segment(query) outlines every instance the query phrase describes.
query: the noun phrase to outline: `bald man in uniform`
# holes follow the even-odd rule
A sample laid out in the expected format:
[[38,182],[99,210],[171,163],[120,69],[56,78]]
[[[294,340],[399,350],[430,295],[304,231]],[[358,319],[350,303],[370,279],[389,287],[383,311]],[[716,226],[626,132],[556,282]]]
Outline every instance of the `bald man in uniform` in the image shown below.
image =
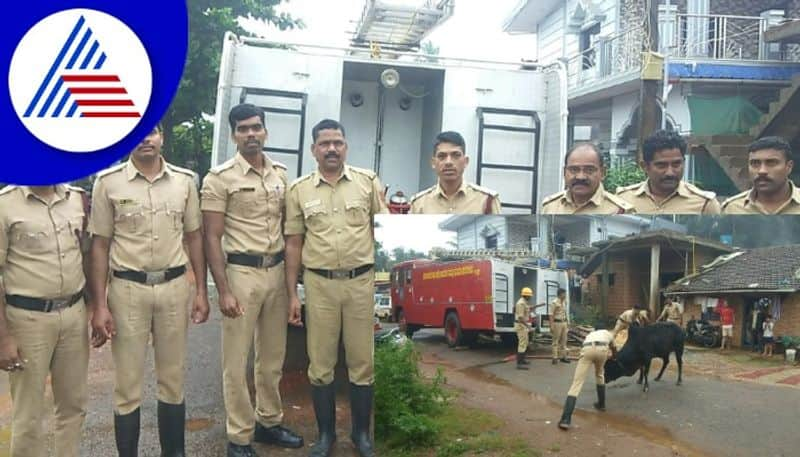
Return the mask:
[[685,159],[687,147],[686,141],[676,132],[659,130],[644,141],[642,167],[648,178],[640,183],[618,188],[617,195],[632,205],[638,214],[720,214],[720,205],[716,199],[716,193],[704,191],[682,179],[684,173]]
[[600,151],[596,146],[590,143],[579,143],[567,152],[564,165],[564,178],[567,189],[547,197],[542,202],[542,214],[568,215],[573,214],[628,214],[636,212],[632,205],[619,197],[605,190],[602,183],[605,176],[605,169]]
[[46,456],[47,436],[43,421],[49,403],[45,401],[45,389],[49,375],[55,409],[55,457],[79,457],[81,429],[86,412],[89,346],[86,305],[84,301],[85,274],[83,253],[85,220],[82,189],[65,185],[49,186],[7,186],[0,191],[0,369],[9,372],[11,403],[11,430],[10,457],[42,457]]
[[[127,162],[98,173],[93,192],[89,230],[92,234],[90,287],[92,296],[97,298],[92,320],[94,346],[100,347],[110,338],[114,363],[114,419],[116,444],[120,457],[136,457],[138,453],[144,366],[148,343],[152,340],[158,389],[158,429],[162,457],[184,457],[185,408],[184,389],[187,329],[189,317],[188,303],[192,302],[191,320],[198,324],[206,321],[208,313],[206,266],[202,242],[199,200],[193,172],[167,163],[161,155],[163,139],[160,127],[156,127],[137,145]],[[186,274],[189,261],[196,279],[196,291],[192,292],[192,286]]]
[[373,457],[375,453],[370,437],[374,374],[374,332],[373,328],[374,298],[374,248],[373,215],[387,212],[379,179],[373,172],[349,166],[345,163],[348,149],[344,127],[335,120],[325,119],[314,125],[312,151],[318,164],[317,170],[291,183],[286,200],[286,285],[290,300],[290,324],[300,325],[300,302],[296,288],[301,262],[305,269],[303,275],[309,363],[308,374],[312,389],[312,398],[320,436],[309,454],[313,457],[329,456],[336,441],[334,371],[337,362],[340,334],[344,344],[350,388],[350,404],[352,423],[351,438],[360,457]]
[[498,192],[464,181],[463,174],[469,162],[469,158],[466,154],[466,147],[464,139],[458,132],[446,131],[437,135],[431,160],[431,165],[438,177],[437,184],[413,196],[411,200],[411,214],[499,214],[501,210],[501,205]]

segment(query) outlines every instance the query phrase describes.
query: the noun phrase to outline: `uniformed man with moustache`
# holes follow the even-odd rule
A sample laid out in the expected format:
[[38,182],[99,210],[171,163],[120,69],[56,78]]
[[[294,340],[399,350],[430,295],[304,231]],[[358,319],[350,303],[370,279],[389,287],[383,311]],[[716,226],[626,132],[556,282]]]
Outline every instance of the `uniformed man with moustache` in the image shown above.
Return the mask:
[[725,201],[722,205],[722,214],[761,214],[765,215],[780,214],[800,214],[800,189],[789,178],[792,172],[794,163],[791,146],[784,139],[777,137],[764,137],[751,144],[748,148],[749,157],[748,162],[748,169],[753,185],[751,189],[734,196]]
[[631,204],[638,214],[720,214],[720,206],[713,192],[704,191],[682,179],[684,173],[685,159],[687,147],[686,141],[676,132],[659,130],[645,140],[643,144],[643,156],[642,167],[648,178],[643,182],[623,187],[617,189],[617,195]]
[[55,410],[55,457],[79,457],[81,429],[86,414],[88,361],[89,353],[87,305],[84,300],[85,273],[84,268],[85,215],[81,189],[66,185],[44,186],[11,186],[0,189],[0,369],[9,372],[11,403],[11,425],[10,457],[42,457],[46,455],[47,439],[43,424],[47,408],[45,389],[49,376]]
[[431,165],[438,177],[437,184],[413,196],[411,202],[411,214],[499,214],[501,210],[501,205],[498,192],[465,181],[463,177],[464,172],[469,162],[469,158],[466,153],[466,146],[462,135],[453,131],[446,131],[438,134],[435,141]]
[[[184,385],[188,315],[188,303],[192,302],[191,320],[195,323],[205,322],[209,312],[206,283],[206,264],[203,250],[199,201],[193,172],[167,163],[161,155],[163,139],[160,127],[156,127],[136,147],[127,162],[98,173],[93,192],[89,230],[92,234],[90,287],[92,296],[97,298],[92,320],[94,346],[99,347],[110,339],[115,368],[114,409],[115,440],[120,457],[134,457],[138,455],[144,365],[148,343],[152,339],[158,388],[158,429],[162,457],[184,457],[185,410]],[[186,275],[189,261],[196,278],[196,291],[192,298],[192,287]]]
[[[223,386],[227,419],[228,457],[248,457],[256,455],[250,441],[292,448],[303,447],[303,438],[282,426],[283,412],[279,388],[286,350],[288,305],[285,284],[283,225],[287,179],[285,166],[274,161],[262,151],[268,137],[264,110],[251,104],[239,104],[229,111],[229,121],[237,152],[233,158],[212,169],[205,178],[201,193],[201,208],[203,213],[208,261],[219,293],[219,303],[222,314]],[[246,376],[248,353],[255,344],[254,376],[256,391],[256,406],[252,407]]]
[[542,214],[622,214],[635,212],[633,206],[619,197],[605,190],[602,183],[605,176],[605,168],[600,150],[592,143],[578,143],[566,153],[564,167],[564,178],[567,189],[545,198],[542,204]]
[[303,275],[309,363],[308,374],[312,387],[312,398],[320,436],[311,452],[312,457],[329,456],[336,441],[334,371],[337,362],[340,334],[344,344],[350,388],[350,403],[352,422],[351,438],[359,455],[363,457],[373,457],[375,453],[370,437],[373,396],[374,366],[373,314],[374,310],[374,242],[373,215],[387,212],[380,180],[373,172],[346,165],[348,147],[343,126],[335,120],[324,119],[312,128],[312,151],[318,164],[315,171],[294,181],[290,186],[286,200],[286,283],[290,301],[290,323],[300,325],[300,302],[296,288],[301,262],[305,269]]

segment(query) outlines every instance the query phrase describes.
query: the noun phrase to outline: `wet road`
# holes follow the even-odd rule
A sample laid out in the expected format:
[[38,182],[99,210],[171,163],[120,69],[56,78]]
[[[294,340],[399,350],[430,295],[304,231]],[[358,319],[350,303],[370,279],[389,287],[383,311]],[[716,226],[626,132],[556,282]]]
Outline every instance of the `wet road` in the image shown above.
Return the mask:
[[[186,446],[187,455],[194,457],[225,457],[226,438],[221,376],[221,315],[212,304],[212,315],[208,322],[200,326],[190,325],[188,351],[186,387],[187,417]],[[254,446],[259,455],[306,456],[310,445],[316,438],[316,427],[305,368],[307,364],[304,331],[291,329],[285,371],[281,389],[284,407],[284,425],[302,434],[306,442],[306,449],[291,450],[259,445]],[[90,397],[82,440],[81,455],[95,457],[115,456],[112,404],[113,378],[110,345],[91,352],[89,379]],[[158,457],[160,453],[157,434],[156,403],[156,385],[153,371],[152,350],[146,364],[146,372],[139,456],[144,457]],[[347,381],[341,368],[337,374],[339,393],[337,401],[337,457],[351,457],[356,455],[349,440],[350,421],[347,394]],[[7,375],[0,382],[0,457],[8,456],[8,440],[10,433]],[[47,430],[52,430],[52,422],[46,422]],[[52,451],[52,433],[48,437]]]
[[[797,427],[800,393],[794,388],[727,381],[688,373],[684,369],[683,386],[675,386],[676,375],[674,357],[661,382],[653,382],[653,369],[661,366],[655,360],[651,369],[650,391],[644,394],[633,378],[621,378],[607,387],[607,412],[603,417],[616,428],[667,442],[678,440],[721,457],[787,457],[800,455],[800,433]],[[574,373],[575,363],[551,365],[550,360],[533,360],[530,371],[516,370],[514,364],[500,361],[512,351],[495,345],[483,345],[478,348],[466,350],[451,350],[445,345],[441,330],[424,330],[415,334],[414,340],[423,352],[444,361],[456,361],[461,365],[470,367],[462,371],[490,382],[510,383],[515,386],[537,394],[559,404],[563,403]],[[577,409],[591,410],[596,397],[594,379],[588,378],[577,403]],[[539,349],[538,354],[549,354],[548,349]]]

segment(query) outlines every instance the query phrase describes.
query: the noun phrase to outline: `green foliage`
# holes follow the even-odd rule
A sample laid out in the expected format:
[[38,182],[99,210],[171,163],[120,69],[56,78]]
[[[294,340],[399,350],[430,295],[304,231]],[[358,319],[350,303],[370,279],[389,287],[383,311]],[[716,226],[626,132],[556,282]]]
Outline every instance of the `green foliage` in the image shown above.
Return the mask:
[[284,13],[277,13],[274,8],[284,0],[192,0],[187,3],[189,22],[189,36],[187,56],[182,79],[175,97],[163,119],[165,146],[164,151],[167,157],[178,165],[186,166],[188,161],[194,161],[196,170],[205,171],[208,167],[202,168],[202,164],[209,162],[212,130],[203,118],[203,113],[209,114],[214,112],[223,37],[227,30],[243,36],[253,36],[239,25],[238,18],[243,17],[259,20],[283,30],[304,26],[302,22]]
[[610,192],[615,193],[618,187],[621,187],[634,184],[642,181],[646,179],[646,175],[642,169],[634,162],[631,162],[609,169],[603,183],[606,190]]
[[781,338],[781,342],[786,350],[791,348],[796,349],[800,348],[800,337],[796,336],[784,336]]
[[434,418],[442,414],[450,399],[442,387],[446,380],[440,370],[431,382],[427,381],[418,368],[419,354],[410,341],[402,345],[385,344],[377,346],[375,352],[375,410],[382,413],[376,415],[375,433],[376,441],[383,443],[388,447],[405,449],[433,445],[441,428]]

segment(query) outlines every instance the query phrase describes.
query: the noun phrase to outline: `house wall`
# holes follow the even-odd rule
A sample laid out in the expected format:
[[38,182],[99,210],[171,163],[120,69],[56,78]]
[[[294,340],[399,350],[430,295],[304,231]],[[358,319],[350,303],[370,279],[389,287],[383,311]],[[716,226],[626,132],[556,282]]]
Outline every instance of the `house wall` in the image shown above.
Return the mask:
[[482,232],[489,227],[496,229],[498,233],[498,248],[502,249],[506,246],[507,234],[506,218],[499,216],[486,217],[476,218],[475,222],[465,225],[458,230],[457,235],[457,243],[458,249],[485,249],[485,239],[482,235]]
[[776,323],[774,330],[776,336],[782,336],[786,335],[793,336],[800,336],[800,292],[786,296],[782,301],[781,318]]

